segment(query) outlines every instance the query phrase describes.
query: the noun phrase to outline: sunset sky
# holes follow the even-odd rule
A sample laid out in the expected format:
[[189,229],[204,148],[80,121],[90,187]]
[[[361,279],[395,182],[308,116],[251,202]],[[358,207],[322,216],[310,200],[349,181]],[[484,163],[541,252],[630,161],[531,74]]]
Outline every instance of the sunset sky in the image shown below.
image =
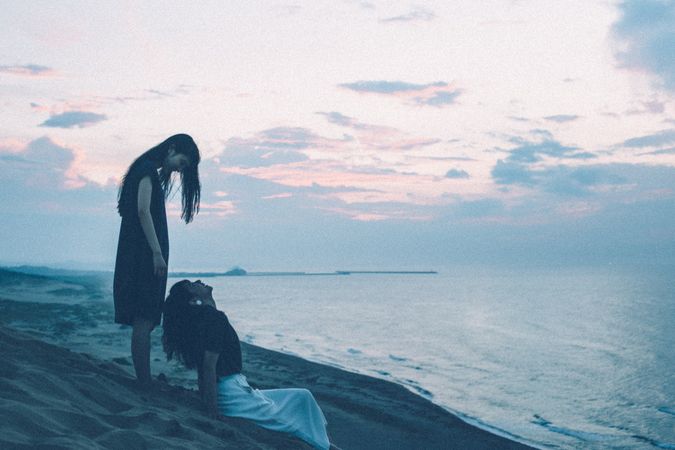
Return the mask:
[[115,210],[117,183],[133,159],[173,133],[191,133],[201,150],[202,209],[191,225],[180,223],[179,194],[170,203],[171,269],[227,269],[238,264],[250,270],[387,268],[426,269],[467,262],[528,263],[588,263],[672,259],[675,239],[675,1],[564,1],[532,0],[385,2],[375,1],[284,1],[180,2],[0,1],[0,86],[2,121],[0,132],[0,264],[43,264],[112,269],[120,222]]

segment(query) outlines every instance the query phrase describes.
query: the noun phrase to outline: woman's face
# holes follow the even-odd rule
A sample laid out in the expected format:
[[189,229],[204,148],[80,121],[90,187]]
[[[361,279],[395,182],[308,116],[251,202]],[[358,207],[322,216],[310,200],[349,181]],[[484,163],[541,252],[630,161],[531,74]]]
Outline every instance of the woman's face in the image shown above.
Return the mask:
[[175,148],[171,148],[165,160],[164,164],[167,170],[172,171],[181,172],[190,166],[192,162],[189,157],[181,153],[176,152]]
[[200,280],[191,283],[188,290],[195,299],[199,299],[204,304],[215,308],[216,306],[212,296],[212,287],[204,283]]

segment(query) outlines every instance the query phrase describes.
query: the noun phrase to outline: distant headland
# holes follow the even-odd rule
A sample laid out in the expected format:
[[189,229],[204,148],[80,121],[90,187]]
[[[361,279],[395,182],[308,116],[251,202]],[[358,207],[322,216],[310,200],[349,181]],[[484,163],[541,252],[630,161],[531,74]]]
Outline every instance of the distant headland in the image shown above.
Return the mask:
[[306,272],[302,271],[286,272],[249,272],[240,267],[235,267],[225,272],[170,272],[168,276],[176,278],[185,277],[185,278],[196,277],[208,278],[211,277],[237,276],[345,276],[355,274],[363,274],[367,275],[380,274],[408,275],[412,274],[419,275],[425,275],[436,274],[439,272],[433,270],[423,271],[406,271],[400,270],[396,271],[352,270],[339,270],[332,272]]

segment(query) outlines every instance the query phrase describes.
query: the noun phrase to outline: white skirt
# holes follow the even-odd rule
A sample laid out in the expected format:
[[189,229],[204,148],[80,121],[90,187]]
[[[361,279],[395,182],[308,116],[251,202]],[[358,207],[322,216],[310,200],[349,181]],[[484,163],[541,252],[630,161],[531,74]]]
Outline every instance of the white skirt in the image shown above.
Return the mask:
[[220,413],[226,416],[238,417],[252,420],[260,426],[269,429],[289,433],[305,441],[317,449],[328,449],[330,445],[326,430],[326,420],[320,408],[310,391],[306,389],[282,389],[258,390],[250,387],[245,377],[241,373],[219,378],[218,383],[218,408]]

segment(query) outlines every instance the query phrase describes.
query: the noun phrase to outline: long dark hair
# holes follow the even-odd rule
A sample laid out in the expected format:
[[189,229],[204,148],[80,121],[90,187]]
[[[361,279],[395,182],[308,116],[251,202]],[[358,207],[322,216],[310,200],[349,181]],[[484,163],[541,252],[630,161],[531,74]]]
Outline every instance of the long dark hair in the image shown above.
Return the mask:
[[204,305],[200,306],[189,304],[192,297],[188,289],[191,283],[189,280],[183,280],[173,285],[163,307],[163,332],[162,341],[167,360],[176,359],[184,364],[189,369],[197,368],[203,360],[204,344],[201,327],[199,325],[202,321],[209,307]]
[[198,167],[200,160],[200,152],[193,139],[188,134],[176,134],[142,154],[132,163],[124,176],[118,192],[118,211],[120,215],[124,215],[134,203],[132,196],[133,189],[125,183],[133,169],[146,162],[150,162],[156,166],[160,166],[159,178],[164,194],[165,200],[169,195],[173,186],[173,182],[170,171],[163,164],[172,145],[176,152],[187,156],[191,162],[181,173],[182,217],[186,223],[190,223],[199,210],[201,190],[199,178]]

